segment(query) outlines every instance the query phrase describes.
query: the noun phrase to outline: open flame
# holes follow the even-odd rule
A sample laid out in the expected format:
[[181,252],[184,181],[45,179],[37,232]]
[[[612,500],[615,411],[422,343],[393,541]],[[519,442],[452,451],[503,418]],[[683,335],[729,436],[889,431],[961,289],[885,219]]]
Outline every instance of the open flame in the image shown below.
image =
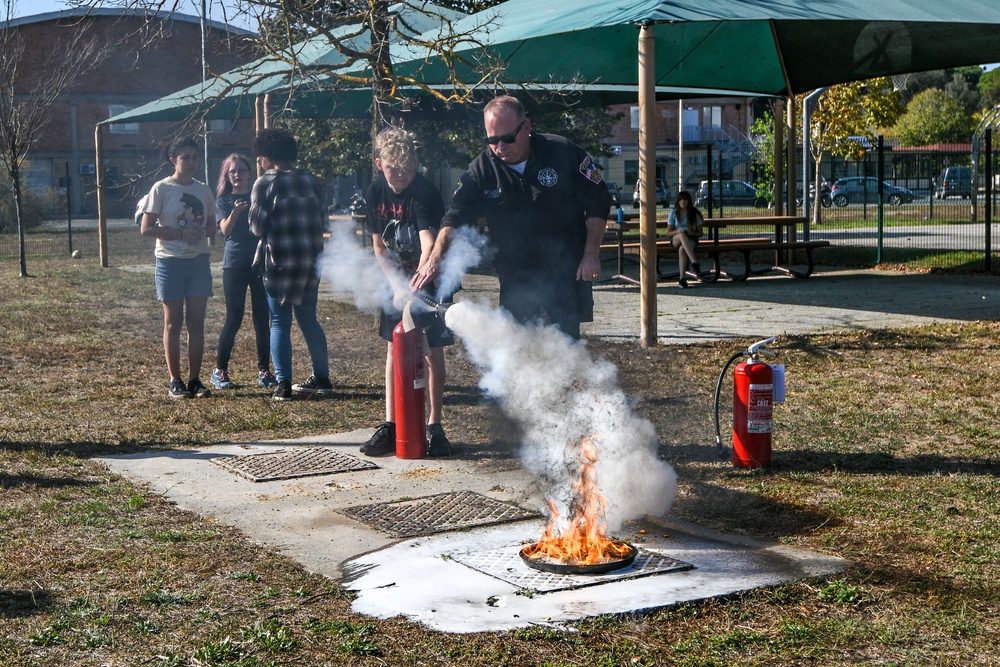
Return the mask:
[[632,552],[632,548],[625,543],[609,539],[605,532],[605,513],[607,502],[598,486],[596,467],[598,451],[591,437],[583,436],[579,442],[578,461],[580,465],[580,477],[573,485],[576,495],[570,506],[570,514],[566,527],[560,530],[558,526],[560,515],[551,500],[547,500],[551,513],[550,520],[539,541],[524,548],[522,554],[536,560],[545,558],[572,565],[594,565],[622,559]]

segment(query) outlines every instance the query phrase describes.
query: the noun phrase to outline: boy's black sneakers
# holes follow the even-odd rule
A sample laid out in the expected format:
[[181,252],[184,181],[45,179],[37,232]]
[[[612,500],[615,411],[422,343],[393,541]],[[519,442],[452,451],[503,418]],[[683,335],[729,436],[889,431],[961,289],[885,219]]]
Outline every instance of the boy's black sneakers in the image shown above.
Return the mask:
[[451,455],[451,445],[445,434],[443,427],[439,424],[430,424],[426,427],[427,447],[427,457],[442,457]]
[[361,448],[361,452],[368,456],[375,457],[382,457],[395,454],[396,448],[396,435],[395,424],[390,422],[386,422],[377,429],[373,435]]

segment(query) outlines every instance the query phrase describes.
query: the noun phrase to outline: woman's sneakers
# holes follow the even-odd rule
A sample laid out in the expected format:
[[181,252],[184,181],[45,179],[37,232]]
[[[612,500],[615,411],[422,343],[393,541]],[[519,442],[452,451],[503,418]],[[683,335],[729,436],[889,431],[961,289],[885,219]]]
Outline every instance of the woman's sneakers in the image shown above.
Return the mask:
[[228,370],[224,369],[216,368],[210,376],[210,381],[215,389],[229,389],[234,387],[234,383],[229,378]]
[[268,370],[261,370],[258,374],[257,386],[263,388],[274,388],[278,383],[276,377]]
[[195,378],[188,381],[187,386],[189,394],[193,398],[198,398],[209,397],[211,394],[209,389],[201,382],[199,378]]
[[332,395],[334,393],[331,382],[328,377],[320,377],[312,374],[304,383],[291,385],[291,391],[295,394],[302,395],[308,397],[324,397]]
[[286,380],[277,381],[272,397],[273,401],[292,401],[292,388],[291,381],[286,379]]
[[190,398],[191,395],[184,381],[178,378],[178,379],[171,380],[169,387],[169,397],[177,399],[182,399]]
[[172,398],[199,398],[211,396],[209,389],[197,378],[192,378],[186,385],[183,380],[178,378],[171,381],[169,388],[169,396]]

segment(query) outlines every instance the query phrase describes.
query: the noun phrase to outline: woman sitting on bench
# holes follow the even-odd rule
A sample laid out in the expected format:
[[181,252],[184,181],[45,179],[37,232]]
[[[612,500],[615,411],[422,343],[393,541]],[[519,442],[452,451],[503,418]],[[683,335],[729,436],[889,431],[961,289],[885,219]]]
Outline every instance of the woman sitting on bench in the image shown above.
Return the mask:
[[689,261],[692,271],[696,274],[700,274],[700,268],[696,260],[694,252],[704,231],[702,214],[694,205],[691,194],[687,191],[680,191],[677,196],[674,209],[669,215],[668,222],[667,235],[674,247],[678,249],[679,284],[682,289],[687,287],[686,271]]

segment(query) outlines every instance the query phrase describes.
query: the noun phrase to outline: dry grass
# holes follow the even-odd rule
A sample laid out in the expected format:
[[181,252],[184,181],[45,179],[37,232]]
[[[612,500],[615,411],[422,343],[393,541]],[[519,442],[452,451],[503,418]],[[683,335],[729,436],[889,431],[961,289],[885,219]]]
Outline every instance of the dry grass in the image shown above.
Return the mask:
[[[97,454],[324,433],[374,425],[381,420],[383,343],[376,337],[372,318],[332,302],[321,302],[338,396],[335,400],[274,405],[253,385],[253,349],[246,331],[240,336],[231,369],[247,387],[202,401],[169,401],[160,341],[161,315],[148,274],[52,259],[31,262],[32,278],[17,279],[15,262],[0,263],[0,399],[0,665],[206,665],[256,667],[271,665],[823,665],[998,664],[1000,598],[996,443],[1000,432],[995,383],[1000,326],[993,322],[778,340],[789,374],[789,402],[776,410],[775,461],[766,471],[736,471],[716,457],[710,410],[717,373],[736,343],[643,349],[591,341],[590,347],[619,366],[623,386],[656,425],[664,454],[682,478],[676,514],[723,531],[751,533],[847,558],[855,564],[840,579],[814,580],[645,614],[592,619],[564,632],[543,628],[467,636],[434,633],[402,620],[379,621],[353,614],[345,590],[212,521],[180,511],[154,494],[110,474],[90,459]],[[448,430],[462,455],[510,466],[509,445],[491,435],[496,416],[480,402],[476,374],[456,347],[449,352]],[[222,304],[212,302],[208,332],[219,329]],[[301,375],[307,355],[296,338],[295,367]]]

